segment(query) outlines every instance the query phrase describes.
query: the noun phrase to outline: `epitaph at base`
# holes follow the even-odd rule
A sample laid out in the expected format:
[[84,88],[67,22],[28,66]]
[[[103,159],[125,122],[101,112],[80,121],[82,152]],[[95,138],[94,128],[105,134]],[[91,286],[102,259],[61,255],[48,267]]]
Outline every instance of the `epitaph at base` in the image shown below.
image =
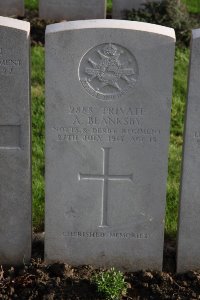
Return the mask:
[[173,66],[175,37],[174,30],[159,26],[135,22],[108,20],[69,22],[48,26],[46,33],[46,216],[45,253],[47,262],[63,261],[73,265],[90,264],[107,267],[114,266],[122,270],[152,269],[161,270],[162,264],[168,152]]

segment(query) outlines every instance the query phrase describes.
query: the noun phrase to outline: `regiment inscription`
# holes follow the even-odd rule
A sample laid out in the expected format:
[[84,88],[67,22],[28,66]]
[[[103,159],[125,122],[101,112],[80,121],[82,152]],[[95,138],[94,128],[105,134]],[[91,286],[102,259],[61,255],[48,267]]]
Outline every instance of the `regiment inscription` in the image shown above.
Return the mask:
[[113,143],[132,144],[154,144],[160,141],[161,130],[157,127],[153,127],[149,124],[145,125],[144,119],[148,119],[148,113],[143,107],[124,107],[106,106],[99,110],[97,106],[83,107],[76,107],[71,105],[66,108],[66,115],[67,125],[60,126],[60,124],[52,128],[53,135],[58,142],[76,142],[80,141],[97,142],[103,142],[111,144]]
[[161,270],[163,254],[164,226],[168,154],[174,48],[174,30],[144,23],[110,20],[83,21],[68,22],[47,26],[46,35],[46,165],[46,212],[45,253],[48,262],[63,261],[73,265],[92,264],[96,266],[113,267],[123,270],[153,269]]

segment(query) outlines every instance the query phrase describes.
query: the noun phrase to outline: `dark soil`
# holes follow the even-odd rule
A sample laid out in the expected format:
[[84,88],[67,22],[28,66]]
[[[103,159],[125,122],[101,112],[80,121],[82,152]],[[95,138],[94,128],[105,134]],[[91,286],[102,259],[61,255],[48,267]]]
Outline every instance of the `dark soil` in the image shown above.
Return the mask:
[[[45,30],[46,26],[50,24],[56,23],[59,21],[51,20],[47,21],[39,18],[38,13],[38,11],[30,11],[26,10],[25,15],[24,17],[20,17],[17,19],[19,19],[30,22],[31,24],[31,45],[34,46],[39,45],[43,46],[45,42]],[[106,19],[110,19],[112,15],[108,14]]]
[[52,20],[46,21],[44,20],[39,18],[38,13],[38,11],[30,11],[26,10],[25,15],[24,17],[20,17],[17,19],[19,19],[30,22],[31,24],[31,45],[34,46],[39,45],[43,46],[45,42],[45,30],[47,25],[52,24],[57,22]]
[[[8,300],[12,299],[29,300],[39,299],[52,300],[96,300],[105,299],[102,295],[98,294],[97,287],[90,281],[94,274],[102,270],[93,268],[92,266],[84,266],[74,267],[67,264],[57,263],[50,265],[45,264],[43,257],[44,255],[44,243],[43,234],[35,234],[33,242],[32,260],[30,264],[19,267],[0,267],[0,299]],[[190,272],[183,274],[175,274],[175,242],[168,239],[165,244],[164,263],[164,272],[147,271],[143,271],[125,274],[125,279],[128,284],[128,290],[127,295],[122,297],[123,300],[158,299],[163,299],[176,300],[180,299],[189,300],[200,299],[200,272]]]

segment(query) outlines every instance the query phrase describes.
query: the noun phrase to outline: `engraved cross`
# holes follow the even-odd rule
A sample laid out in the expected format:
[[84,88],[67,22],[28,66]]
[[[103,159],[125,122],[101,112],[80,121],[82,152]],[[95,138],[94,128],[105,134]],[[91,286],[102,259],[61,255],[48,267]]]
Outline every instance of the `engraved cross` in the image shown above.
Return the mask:
[[133,181],[133,174],[127,175],[113,175],[109,174],[109,163],[110,149],[112,148],[102,148],[103,152],[103,174],[98,174],[94,175],[88,174],[83,174],[79,173],[79,180],[99,180],[103,181],[102,190],[102,206],[101,221],[101,225],[98,227],[108,227],[107,215],[108,207],[108,187],[109,181],[125,181],[123,180]]

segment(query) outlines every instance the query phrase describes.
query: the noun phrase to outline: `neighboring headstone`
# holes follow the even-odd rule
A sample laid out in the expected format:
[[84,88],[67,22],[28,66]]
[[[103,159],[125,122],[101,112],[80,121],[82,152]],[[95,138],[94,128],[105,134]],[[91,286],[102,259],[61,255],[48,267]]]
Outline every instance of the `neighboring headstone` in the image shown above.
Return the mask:
[[30,23],[10,18],[0,17],[0,38],[1,42],[0,49],[0,143],[0,264],[22,264],[30,259],[31,253],[31,185],[30,132],[30,101],[29,97],[30,93],[29,78],[29,45]]
[[200,28],[192,32],[191,54],[190,65],[189,79],[186,119],[183,158],[182,177],[180,201],[179,224],[177,258],[177,271],[182,272],[191,270],[200,269],[200,218],[199,214],[200,210],[200,146],[200,73]]
[[112,18],[115,19],[122,19],[126,18],[127,11],[132,11],[130,10],[135,9],[137,10],[140,8],[144,8],[144,4],[150,2],[161,2],[161,0],[112,0]]
[[41,18],[46,19],[59,20],[57,21],[64,20],[71,21],[71,20],[94,19],[102,19],[106,17],[106,4],[107,0],[47,0],[40,0],[39,5],[39,13]]
[[0,16],[23,16],[24,14],[24,0],[0,0]]
[[169,134],[175,37],[173,29],[144,23],[112,20],[66,22],[48,26],[46,32],[46,216],[45,249],[47,262],[61,260],[73,265],[92,264],[99,266],[114,266],[123,270],[153,269],[160,270],[162,266],[167,170]]

